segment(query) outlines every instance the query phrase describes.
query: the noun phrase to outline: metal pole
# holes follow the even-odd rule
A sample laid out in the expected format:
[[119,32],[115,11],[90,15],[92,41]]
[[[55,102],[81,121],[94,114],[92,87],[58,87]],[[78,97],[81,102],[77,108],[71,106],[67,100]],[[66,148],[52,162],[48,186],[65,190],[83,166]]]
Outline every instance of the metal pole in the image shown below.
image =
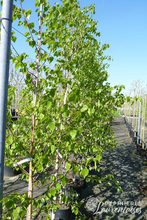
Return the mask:
[[[3,0],[2,10],[1,27],[1,32],[0,51],[0,201],[3,197],[3,182],[4,166],[4,162],[5,142],[5,138],[6,122],[6,118],[7,98],[8,87],[9,69],[9,62],[10,48],[11,34],[12,18],[12,14],[13,0]],[[0,220],[2,217],[2,201],[0,204]]]

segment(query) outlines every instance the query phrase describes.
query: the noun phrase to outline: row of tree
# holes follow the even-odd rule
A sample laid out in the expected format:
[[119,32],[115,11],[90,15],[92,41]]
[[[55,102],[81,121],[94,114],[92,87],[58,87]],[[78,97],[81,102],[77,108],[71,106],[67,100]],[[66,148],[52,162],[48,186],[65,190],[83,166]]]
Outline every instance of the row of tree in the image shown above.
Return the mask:
[[[74,184],[77,178],[88,181],[93,178],[89,173],[91,169],[98,169],[104,151],[113,147],[115,143],[111,129],[110,124],[117,110],[124,102],[124,97],[121,91],[123,87],[119,86],[111,87],[108,81],[107,62],[107,58],[103,52],[108,48],[107,44],[101,45],[98,39],[100,34],[97,30],[97,23],[93,20],[92,16],[95,10],[94,6],[86,7],[82,10],[77,0],[62,0],[61,4],[50,5],[47,0],[35,0],[36,14],[38,18],[38,26],[31,21],[32,10],[23,10],[22,0],[19,8],[17,0],[14,7],[13,18],[18,25],[23,29],[27,44],[31,47],[34,52],[35,61],[29,61],[29,54],[25,53],[10,56],[19,80],[19,76],[23,81],[23,86],[18,86],[18,81],[14,84],[9,84],[9,93],[7,121],[6,154],[6,165],[11,166],[26,158],[30,158],[29,165],[26,163],[21,165],[21,169],[25,171],[23,177],[29,182],[28,195],[14,194],[5,199],[5,213],[4,218],[13,217],[13,220],[18,219],[24,219],[27,215],[27,220],[31,220],[36,213],[42,206],[43,201],[47,201],[43,208],[49,217],[50,210],[56,209],[62,205],[71,206],[72,210],[80,219],[78,210],[79,206],[78,200],[74,197],[65,193],[67,186]],[[36,199],[33,198],[33,190],[36,184],[48,184],[46,193],[40,198]],[[10,110],[13,102],[17,104],[18,120],[12,122]],[[12,41],[20,40],[16,38],[16,33],[13,33]],[[102,181],[98,176],[97,180]]]

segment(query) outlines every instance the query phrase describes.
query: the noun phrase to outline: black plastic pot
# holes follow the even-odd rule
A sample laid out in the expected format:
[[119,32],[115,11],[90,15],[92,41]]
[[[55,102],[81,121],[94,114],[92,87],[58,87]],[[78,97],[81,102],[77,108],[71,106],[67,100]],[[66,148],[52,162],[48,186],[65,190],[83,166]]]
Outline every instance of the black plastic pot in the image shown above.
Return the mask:
[[73,188],[76,192],[76,193],[80,194],[82,191],[83,190],[87,187],[87,184],[85,180],[80,179],[80,180],[75,181],[74,186],[73,184]]
[[4,169],[4,177],[14,177],[15,175],[14,170],[10,167],[5,166]]
[[6,166],[4,168],[4,178],[8,178],[16,176],[21,173],[19,172],[21,171],[14,170],[13,168]]
[[75,218],[70,209],[60,209],[56,211],[55,216],[55,220],[74,220]]
[[140,144],[137,144],[137,151],[140,151],[142,148],[142,144],[138,143]]
[[135,144],[137,144],[137,137],[133,137],[135,138],[133,139]]

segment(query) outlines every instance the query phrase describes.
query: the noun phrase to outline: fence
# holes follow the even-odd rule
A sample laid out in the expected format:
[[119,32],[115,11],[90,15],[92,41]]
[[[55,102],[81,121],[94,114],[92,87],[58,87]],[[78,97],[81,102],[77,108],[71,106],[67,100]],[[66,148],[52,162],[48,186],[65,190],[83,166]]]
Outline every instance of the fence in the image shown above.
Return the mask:
[[122,109],[122,112],[125,118],[126,122],[129,127],[129,129],[137,145],[141,147],[143,150],[147,149],[147,95],[135,101],[125,102]]

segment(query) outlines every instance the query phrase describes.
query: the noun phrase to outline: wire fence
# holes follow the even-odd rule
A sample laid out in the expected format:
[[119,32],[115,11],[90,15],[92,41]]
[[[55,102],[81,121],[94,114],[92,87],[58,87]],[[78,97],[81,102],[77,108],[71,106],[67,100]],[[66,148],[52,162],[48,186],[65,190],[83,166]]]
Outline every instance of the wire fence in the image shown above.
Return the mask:
[[147,149],[147,95],[146,95],[139,100],[137,100],[132,102],[125,102],[122,109],[122,112],[125,118],[126,122],[129,127],[130,133],[131,131],[131,136],[133,136],[134,140],[138,146],[140,146],[143,150]]

